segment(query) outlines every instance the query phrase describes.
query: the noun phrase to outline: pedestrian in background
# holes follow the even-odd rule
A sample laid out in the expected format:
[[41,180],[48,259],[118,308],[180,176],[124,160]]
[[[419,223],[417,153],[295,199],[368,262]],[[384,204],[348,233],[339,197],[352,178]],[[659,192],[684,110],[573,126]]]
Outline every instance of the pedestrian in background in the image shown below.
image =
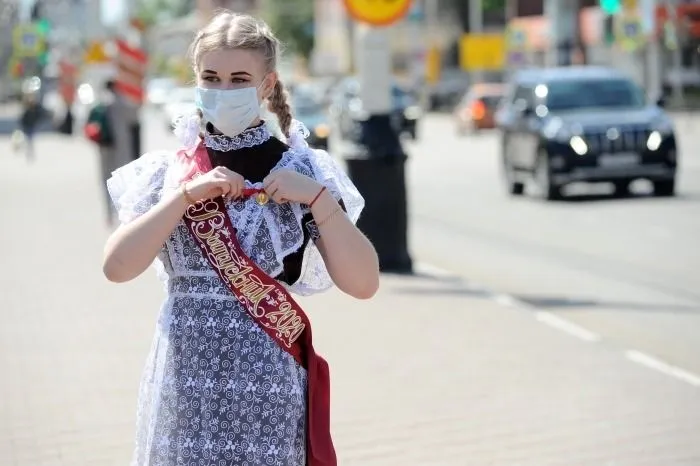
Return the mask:
[[113,225],[115,218],[115,213],[106,184],[113,171],[126,163],[125,161],[118,161],[117,152],[117,142],[115,138],[115,127],[113,118],[117,115],[113,108],[115,105],[114,80],[108,80],[105,84],[103,92],[99,97],[96,105],[90,111],[86,120],[84,131],[85,136],[97,145],[99,154],[100,178],[105,198],[105,209],[108,224]]
[[35,158],[34,138],[37,128],[42,121],[48,117],[48,112],[44,109],[40,103],[38,94],[35,92],[23,93],[22,104],[22,110],[19,121],[19,127],[22,135],[21,140],[21,144],[24,148],[26,157],[29,162],[33,162]]
[[[374,296],[379,282],[378,259],[373,246],[354,225],[365,202],[340,165],[325,152],[310,148],[305,140],[309,132],[292,117],[286,92],[277,75],[279,42],[265,23],[247,15],[223,12],[197,33],[191,49],[197,85],[197,103],[200,113],[180,118],[175,127],[184,147],[176,153],[165,151],[149,153],[115,172],[108,185],[122,224],[106,242],[104,275],[113,282],[126,282],[140,275],[155,258],[168,292],[141,385],[134,465],[336,466],[337,462],[330,434],[330,384],[327,364],[313,349],[309,319],[289,293],[312,294],[334,286],[361,300]],[[263,103],[277,115],[284,139],[274,137],[260,116]]]

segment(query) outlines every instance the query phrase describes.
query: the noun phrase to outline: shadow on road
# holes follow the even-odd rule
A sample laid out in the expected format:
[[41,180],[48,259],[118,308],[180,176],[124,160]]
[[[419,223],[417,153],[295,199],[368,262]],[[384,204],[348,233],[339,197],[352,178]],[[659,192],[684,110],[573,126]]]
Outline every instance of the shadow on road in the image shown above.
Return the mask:
[[548,296],[532,296],[522,295],[515,298],[534,307],[550,310],[559,310],[564,311],[578,307],[593,308],[597,307],[604,308],[610,308],[624,310],[638,311],[684,313],[696,313],[700,312],[700,306],[653,303],[605,301],[587,298],[579,298]]
[[675,196],[665,197],[656,197],[650,192],[644,192],[640,193],[632,193],[628,195],[617,195],[609,193],[582,193],[566,194],[563,198],[554,201],[560,203],[583,203],[608,202],[612,203],[627,202],[667,202],[671,201],[688,202],[696,202],[700,201],[700,192],[696,192],[688,193],[689,192],[676,193]]

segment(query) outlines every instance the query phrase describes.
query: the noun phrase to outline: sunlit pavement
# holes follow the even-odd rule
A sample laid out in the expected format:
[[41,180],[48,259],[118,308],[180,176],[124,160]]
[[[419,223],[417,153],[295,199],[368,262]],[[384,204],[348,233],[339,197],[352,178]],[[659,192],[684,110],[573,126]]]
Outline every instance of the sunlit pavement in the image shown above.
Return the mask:
[[[700,389],[692,375],[699,370],[698,306],[699,169],[689,153],[678,199],[583,200],[551,204],[528,198],[513,200],[503,194],[494,135],[457,138],[445,117],[432,115],[424,124],[421,141],[408,144],[413,255],[427,276],[383,278],[381,293],[373,301],[356,302],[335,292],[302,300],[313,319],[317,347],[331,362],[333,383],[333,424],[341,464],[412,465],[700,465]],[[38,160],[30,166],[22,157],[10,153],[8,137],[0,138],[0,236],[5,245],[0,280],[0,370],[5,376],[0,392],[0,465],[127,464],[131,450],[138,378],[149,347],[162,292],[151,270],[129,285],[107,284],[100,272],[101,249],[107,234],[95,152],[85,141],[50,135],[38,139]],[[153,115],[148,118],[145,147],[177,146],[164,130],[165,124]],[[692,152],[693,139],[687,138],[684,152]]]

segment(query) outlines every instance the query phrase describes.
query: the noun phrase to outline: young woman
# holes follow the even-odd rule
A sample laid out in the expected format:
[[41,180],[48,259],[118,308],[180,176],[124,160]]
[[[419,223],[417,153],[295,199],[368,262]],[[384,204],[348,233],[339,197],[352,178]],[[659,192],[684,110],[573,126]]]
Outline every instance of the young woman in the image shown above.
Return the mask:
[[[329,431],[328,365],[314,353],[308,319],[287,291],[308,295],[335,286],[358,299],[372,298],[378,287],[378,260],[373,247],[354,225],[365,201],[337,164],[324,152],[310,149],[304,140],[307,130],[292,118],[283,86],[275,72],[280,45],[266,24],[246,15],[222,12],[196,35],[191,50],[197,83],[197,100],[200,114],[181,119],[175,128],[185,147],[177,153],[153,152],[115,171],[107,184],[122,224],[106,242],[103,272],[110,281],[125,282],[138,276],[156,259],[168,292],[141,387],[138,415],[138,431],[134,465],[329,465],[337,463]],[[263,102],[277,116],[285,141],[272,136],[260,115]]]

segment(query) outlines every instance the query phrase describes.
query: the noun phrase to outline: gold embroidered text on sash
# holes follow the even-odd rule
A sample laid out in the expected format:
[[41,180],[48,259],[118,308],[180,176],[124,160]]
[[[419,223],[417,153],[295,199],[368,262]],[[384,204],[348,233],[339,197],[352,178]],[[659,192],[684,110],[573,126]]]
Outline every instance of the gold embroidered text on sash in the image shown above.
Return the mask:
[[305,328],[305,324],[296,309],[281,293],[276,293],[276,284],[266,284],[254,272],[254,267],[248,263],[248,259],[239,255],[231,244],[225,227],[225,214],[218,210],[215,202],[209,201],[190,207],[185,214],[192,223],[191,229],[198,239],[207,244],[209,250],[207,259],[236,292],[237,299],[247,301],[250,305],[245,307],[258,322],[275,332],[276,336],[289,348],[301,335]]

